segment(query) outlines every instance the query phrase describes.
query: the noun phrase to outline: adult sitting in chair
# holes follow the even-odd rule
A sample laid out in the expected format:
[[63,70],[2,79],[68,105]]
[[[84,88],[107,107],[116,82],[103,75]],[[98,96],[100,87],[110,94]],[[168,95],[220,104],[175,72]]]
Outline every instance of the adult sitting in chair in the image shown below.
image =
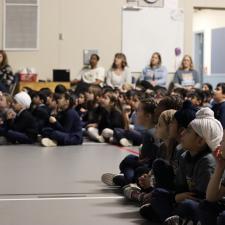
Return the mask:
[[100,57],[96,54],[92,54],[90,60],[90,64],[87,68],[83,68],[77,77],[72,81],[71,80],[71,85],[77,85],[76,89],[76,93],[78,93],[88,86],[92,84],[96,85],[100,85],[102,86],[105,80],[105,69],[101,67],[98,67],[98,63],[100,59]]

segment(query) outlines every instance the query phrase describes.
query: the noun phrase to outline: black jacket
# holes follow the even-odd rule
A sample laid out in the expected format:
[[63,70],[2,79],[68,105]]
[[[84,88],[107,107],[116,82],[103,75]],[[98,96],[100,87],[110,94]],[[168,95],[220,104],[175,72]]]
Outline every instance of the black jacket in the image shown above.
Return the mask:
[[14,120],[7,121],[7,129],[10,130],[18,131],[19,132],[24,133],[29,137],[34,140],[36,140],[38,132],[37,124],[36,123],[35,119],[32,115],[30,111],[26,109],[19,113]]

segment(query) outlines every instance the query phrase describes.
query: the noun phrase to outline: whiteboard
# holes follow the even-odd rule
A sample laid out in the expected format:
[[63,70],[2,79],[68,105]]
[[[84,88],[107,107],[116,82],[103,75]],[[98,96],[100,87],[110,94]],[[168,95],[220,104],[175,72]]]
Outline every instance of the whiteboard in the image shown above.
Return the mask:
[[162,64],[167,67],[168,72],[174,72],[176,69],[176,63],[175,48],[181,48],[183,54],[184,30],[184,18],[182,9],[156,8],[144,8],[138,11],[124,10],[122,12],[122,49],[123,53],[127,56],[128,63],[130,68],[132,72],[141,72],[145,66],[149,64],[152,53],[157,52],[161,53],[162,59]]

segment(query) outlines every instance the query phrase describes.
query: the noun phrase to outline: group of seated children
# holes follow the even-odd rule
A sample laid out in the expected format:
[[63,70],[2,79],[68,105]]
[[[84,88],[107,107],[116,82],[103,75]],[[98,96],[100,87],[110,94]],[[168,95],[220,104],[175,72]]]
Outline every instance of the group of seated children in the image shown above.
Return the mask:
[[[116,186],[120,188],[125,197],[131,201],[139,203],[140,207],[140,214],[145,218],[151,221],[169,225],[192,224],[197,225],[221,225],[225,223],[225,134],[223,138],[224,122],[225,83],[219,83],[214,92],[213,97],[208,101],[206,107],[202,104],[198,104],[198,95],[199,89],[186,93],[186,97],[182,99],[180,97],[184,90],[179,90],[173,89],[171,97],[163,97],[158,103],[152,98],[145,98],[141,99],[136,112],[136,119],[137,126],[141,126],[145,129],[142,134],[142,144],[140,148],[139,156],[129,155],[123,159],[119,166],[119,173],[106,173],[102,175],[102,182],[110,186]],[[206,89],[207,83],[203,89]],[[177,101],[179,97],[181,102]],[[176,99],[172,96],[176,95]],[[183,99],[183,106],[181,103]]]
[[191,220],[194,225],[200,222],[204,225],[225,224],[225,203],[222,198],[225,194],[225,181],[223,176],[225,168],[225,140],[222,141],[225,122],[225,83],[219,83],[213,93],[209,84],[204,84],[202,89],[193,88],[188,90],[180,87],[172,87],[168,90],[162,87],[154,87],[144,80],[137,83],[136,88],[123,93],[120,89],[92,84],[80,87],[79,91],[66,90],[64,86],[58,85],[53,93],[47,87],[37,92],[27,88],[12,97],[4,92],[0,93],[0,144],[33,144],[39,141],[42,146],[51,147],[49,146],[82,145],[84,135],[93,141],[125,146],[140,146],[139,156],[129,155],[119,164],[119,174],[107,173],[103,174],[102,181],[106,184],[116,186],[122,190],[126,198],[139,203],[141,215],[150,220],[170,224],[188,224]]

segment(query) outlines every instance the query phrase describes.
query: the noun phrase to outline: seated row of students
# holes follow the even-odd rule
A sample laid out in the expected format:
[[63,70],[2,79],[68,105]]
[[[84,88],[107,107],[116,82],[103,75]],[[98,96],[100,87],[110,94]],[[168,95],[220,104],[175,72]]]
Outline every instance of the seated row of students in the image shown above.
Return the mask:
[[[224,181],[221,180],[225,170],[225,136],[223,139],[223,128],[221,124],[214,116],[214,112],[208,107],[198,109],[192,105],[190,101],[185,101],[182,107],[174,108],[171,104],[168,110],[163,110],[159,117],[154,134],[148,139],[151,143],[143,143],[139,156],[128,155],[119,166],[120,174],[107,173],[102,175],[102,180],[105,184],[121,187],[125,197],[140,204],[140,214],[147,219],[152,221],[175,225],[184,224],[196,224],[200,221],[202,225],[224,224],[225,220],[225,204],[221,200],[225,193]],[[148,104],[150,108],[154,111],[155,105],[150,102],[146,103],[142,102],[140,107],[142,108],[144,104]],[[137,114],[138,118],[144,115],[141,109]],[[156,139],[161,139],[160,143],[156,143]],[[156,116],[150,112],[151,118]],[[145,116],[145,123],[147,118],[148,112]]]
[[83,140],[82,129],[82,124],[79,116],[74,107],[72,97],[67,93],[51,95],[47,97],[45,92],[36,93],[31,96],[25,92],[20,92],[12,98],[6,93],[1,94],[0,99],[0,109],[1,115],[0,132],[1,140],[4,142],[26,144],[32,144],[36,142],[39,134],[42,137],[41,142],[43,146],[70,145],[77,145],[82,144]]
[[[6,111],[3,107],[7,108],[11,117],[15,117],[14,111],[19,112],[30,107],[32,101],[31,111],[33,116],[36,118],[37,134],[50,138],[42,141],[43,145],[54,146],[58,143],[60,145],[79,144],[83,141],[74,140],[70,142],[68,140],[64,142],[57,136],[55,137],[52,133],[54,129],[60,130],[59,126],[54,126],[57,124],[53,117],[59,117],[66,132],[76,136],[77,131],[81,140],[81,133],[82,126],[86,131],[86,135],[92,140],[100,142],[109,142],[115,144],[119,144],[123,146],[138,145],[142,143],[145,128],[137,123],[137,113],[139,109],[140,99],[152,97],[160,102],[154,113],[158,114],[157,112],[167,93],[165,88],[161,87],[152,87],[144,81],[136,85],[138,90],[133,90],[123,93],[118,89],[114,90],[109,87],[100,88],[100,86],[92,85],[83,89],[77,96],[71,91],[68,95],[66,88],[60,85],[56,88],[56,94],[51,93],[49,89],[44,89],[39,92],[30,92],[31,99],[24,93],[19,93],[14,97],[14,101],[2,106],[1,111]],[[195,107],[199,108],[211,105],[215,113],[215,117],[225,126],[225,112],[224,108],[225,90],[225,84],[220,82],[214,92],[214,96],[208,94],[203,106],[204,96],[209,91],[202,91],[198,89],[187,90],[180,88],[176,88],[170,91],[169,95],[178,97],[181,99],[189,99]],[[74,126],[68,122],[69,118],[69,113],[62,113],[65,111],[69,111],[78,112],[74,116],[79,115],[79,119],[74,119]],[[26,104],[16,108],[15,104],[18,95]],[[6,115],[6,121],[4,126],[6,130],[9,129],[9,119]],[[3,94],[0,99],[5,99],[10,99],[10,95]],[[151,128],[154,128],[155,124],[151,124]],[[67,118],[61,119],[62,115]],[[65,106],[61,104],[65,101]],[[76,126],[79,126],[78,130],[76,130]],[[32,142],[27,140],[27,144]],[[25,143],[20,140],[19,143]],[[51,131],[50,127],[54,128]]]

